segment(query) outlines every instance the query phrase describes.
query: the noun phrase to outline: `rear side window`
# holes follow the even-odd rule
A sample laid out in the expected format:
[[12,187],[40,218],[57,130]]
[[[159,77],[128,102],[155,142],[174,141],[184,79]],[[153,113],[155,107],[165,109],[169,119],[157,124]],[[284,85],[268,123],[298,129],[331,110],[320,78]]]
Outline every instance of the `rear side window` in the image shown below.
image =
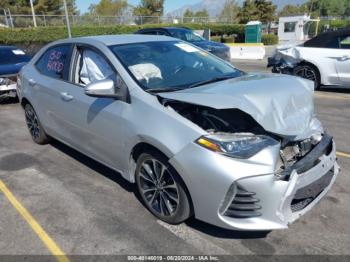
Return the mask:
[[157,34],[153,31],[139,31],[138,34],[150,35],[154,35]]
[[43,54],[36,64],[36,68],[43,74],[50,77],[58,79],[66,79],[67,74],[69,65],[71,46],[69,45],[61,45],[59,46],[51,47]]
[[161,30],[157,30],[159,31],[156,31],[157,35],[163,35],[167,36],[168,35],[165,31]]
[[326,44],[325,47],[328,48],[338,49],[339,47],[339,39],[338,37],[334,37],[330,39],[329,40]]

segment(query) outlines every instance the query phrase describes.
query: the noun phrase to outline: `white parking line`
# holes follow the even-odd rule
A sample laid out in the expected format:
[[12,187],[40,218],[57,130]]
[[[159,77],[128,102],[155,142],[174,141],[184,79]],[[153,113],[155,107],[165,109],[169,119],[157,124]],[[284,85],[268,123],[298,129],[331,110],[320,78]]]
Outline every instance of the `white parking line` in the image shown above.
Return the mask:
[[159,220],[157,220],[158,224],[159,224],[171,232],[178,237],[184,240],[189,244],[191,245],[205,254],[209,252],[213,255],[230,255],[227,251],[213,243],[207,239],[204,238],[199,234],[195,232],[189,228],[184,224],[176,225],[171,225]]

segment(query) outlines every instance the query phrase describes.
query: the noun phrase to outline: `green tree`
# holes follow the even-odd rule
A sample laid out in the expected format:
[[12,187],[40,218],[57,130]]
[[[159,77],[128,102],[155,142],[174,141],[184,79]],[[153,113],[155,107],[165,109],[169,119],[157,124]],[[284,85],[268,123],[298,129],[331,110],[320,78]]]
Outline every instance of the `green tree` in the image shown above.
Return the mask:
[[1,10],[2,8],[6,9],[9,8],[12,14],[28,14],[31,12],[30,8],[29,1],[23,0],[1,0]]
[[244,24],[248,22],[248,21],[257,20],[258,16],[258,13],[257,8],[254,1],[252,0],[246,0],[243,2],[243,6],[240,9],[238,14],[239,22]]
[[[33,0],[34,9],[37,14],[60,15],[64,14],[63,0]],[[26,0],[1,0],[1,8],[9,8],[12,14],[31,14],[30,1]],[[67,0],[67,6],[70,14],[77,14],[78,12],[76,5],[75,0]]]
[[349,0],[345,2],[345,7],[343,16],[345,17],[349,17],[350,15],[350,0]]
[[140,4],[136,7],[134,9],[134,15],[141,16],[162,16],[164,12],[164,0],[141,0]]
[[350,14],[350,0],[309,0],[305,5],[304,3],[305,8],[310,12],[311,12],[312,17],[329,16],[349,16]]
[[94,15],[105,16],[118,16],[122,14],[124,10],[128,7],[128,4],[126,0],[100,0],[99,4],[94,4],[90,5],[89,10],[90,14]]
[[208,18],[209,16],[209,14],[207,10],[205,9],[198,11],[194,14],[194,17],[203,18]]
[[305,5],[286,5],[278,14],[278,16],[286,16],[299,15],[303,15],[303,14],[308,12],[308,11]]
[[273,5],[271,1],[261,0],[245,0],[241,9],[240,10],[238,15],[240,23],[247,23],[248,21],[252,21],[257,20],[262,22],[263,23],[268,23],[274,21],[276,18],[275,14],[276,12],[277,6]]
[[257,15],[258,19],[257,20],[261,21],[263,23],[268,23],[274,21],[276,18],[276,12],[277,6],[272,3],[272,1],[260,0],[255,0],[255,4],[257,11]]
[[226,0],[224,7],[222,11],[219,16],[220,20],[224,22],[231,23],[236,23],[238,20],[238,14],[240,10],[239,6],[236,1],[237,0]]
[[187,18],[191,18],[194,17],[194,13],[189,9],[186,9],[186,10],[183,15],[183,17]]

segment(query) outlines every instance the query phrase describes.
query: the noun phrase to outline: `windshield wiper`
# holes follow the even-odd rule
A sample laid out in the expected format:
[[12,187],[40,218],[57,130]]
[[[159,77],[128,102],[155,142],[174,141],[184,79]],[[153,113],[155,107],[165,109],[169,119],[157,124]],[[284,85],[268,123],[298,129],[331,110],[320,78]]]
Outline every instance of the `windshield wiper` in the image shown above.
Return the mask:
[[147,89],[144,91],[151,93],[155,93],[168,92],[172,92],[182,90],[185,88],[176,87],[172,87],[174,88],[153,88]]
[[193,84],[189,86],[188,87],[188,88],[192,88],[203,85],[212,83],[221,81],[237,77],[233,75],[227,75],[225,76],[215,77],[210,79],[198,82]]

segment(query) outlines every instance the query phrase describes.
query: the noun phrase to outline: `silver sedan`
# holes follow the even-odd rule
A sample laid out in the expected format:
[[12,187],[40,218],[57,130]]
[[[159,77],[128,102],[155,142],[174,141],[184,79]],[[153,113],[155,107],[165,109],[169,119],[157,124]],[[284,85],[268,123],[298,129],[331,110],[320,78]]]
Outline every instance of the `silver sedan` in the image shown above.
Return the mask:
[[327,193],[337,177],[339,170],[336,160],[336,149],[332,137],[324,131],[322,125],[314,115],[313,100],[313,82],[291,76],[242,72],[226,62],[197,47],[173,38],[161,36],[121,35],[75,38],[54,42],[45,47],[21,70],[18,81],[17,91],[25,113],[26,122],[34,142],[43,144],[54,138],[119,172],[126,179],[135,184],[145,205],[157,218],[172,224],[178,224],[193,216],[199,219],[224,228],[240,230],[269,230],[286,228],[292,222],[309,210]]

